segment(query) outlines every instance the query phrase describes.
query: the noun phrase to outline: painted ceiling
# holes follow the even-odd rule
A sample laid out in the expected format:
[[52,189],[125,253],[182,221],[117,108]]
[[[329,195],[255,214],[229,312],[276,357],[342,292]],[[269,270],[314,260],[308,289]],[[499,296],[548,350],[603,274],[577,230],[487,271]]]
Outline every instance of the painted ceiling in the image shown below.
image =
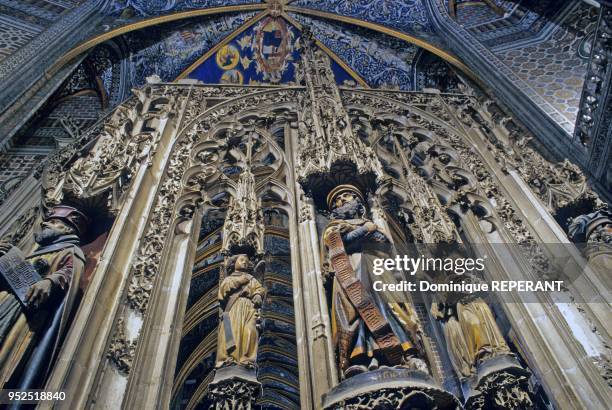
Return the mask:
[[[233,8],[222,13],[158,25],[127,33],[120,40],[129,51],[129,88],[141,86],[149,75],[157,74],[165,81],[187,78],[209,83],[259,84],[294,83],[296,68],[301,58],[301,37],[303,28],[307,27],[330,56],[338,84],[358,84],[366,86],[413,90],[416,83],[416,63],[424,50],[410,43],[374,30],[318,16],[301,13],[302,10],[338,14],[386,27],[424,39],[436,46],[442,42],[434,34],[434,30],[421,0],[388,1],[384,0],[331,1],[303,0],[283,2],[284,13],[274,13],[274,1],[255,3],[251,0],[159,0],[155,1],[135,0],[112,0],[106,8],[110,26],[127,25],[156,17],[210,8]],[[112,70],[117,70],[116,65],[107,64],[101,79],[110,94],[113,82]],[[260,10],[245,11],[245,6],[260,4]]]
[[[290,84],[296,82],[296,72],[301,56],[301,31],[282,17],[266,16],[220,47],[213,53],[192,65],[193,71],[189,70],[182,76],[208,83],[217,83],[246,84],[250,85],[284,83]],[[332,66],[338,83],[354,82],[351,75],[333,61]]]
[[[330,56],[338,84],[358,84],[369,87],[381,87],[405,90],[417,90],[425,86],[437,86],[431,75],[445,76],[447,64],[446,40],[438,35],[431,15],[433,4],[440,3],[449,8],[448,0],[268,0],[108,0],[105,11],[109,28],[137,26],[145,28],[131,30],[107,43],[115,43],[116,56],[108,56],[100,76],[110,96],[119,83],[128,89],[143,85],[148,77],[155,74],[165,81],[193,79],[206,83],[260,84],[296,83],[296,68],[300,62],[302,49],[301,37],[304,29],[311,31],[322,49]],[[572,106],[583,85],[580,79],[586,64],[576,57],[580,47],[588,46],[588,26],[577,32],[571,25],[572,17],[578,10],[577,2],[550,0],[459,0],[454,3],[453,18],[512,69],[539,88],[542,71],[532,55],[521,65],[511,60],[513,56],[524,54],[559,37],[568,38],[568,46],[557,52],[565,55],[554,57],[579,62],[570,67],[564,89],[551,95],[542,95],[568,118],[575,117]]]

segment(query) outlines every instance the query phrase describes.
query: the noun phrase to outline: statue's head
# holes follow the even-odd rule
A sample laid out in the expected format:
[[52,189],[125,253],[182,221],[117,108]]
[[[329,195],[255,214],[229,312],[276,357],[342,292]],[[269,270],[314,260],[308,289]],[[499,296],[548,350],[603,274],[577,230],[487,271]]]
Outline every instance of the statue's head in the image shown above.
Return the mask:
[[61,205],[52,208],[48,214],[44,217],[41,223],[41,230],[35,235],[35,239],[38,244],[43,245],[47,244],[64,235],[75,235],[82,238],[86,232],[89,222],[88,218],[81,212],[75,208],[69,206]]
[[363,195],[359,189],[353,185],[340,185],[331,190],[327,197],[327,201],[328,209],[332,211],[332,215],[334,218],[345,219],[352,219],[361,217],[365,212],[364,199]]
[[228,275],[236,271],[241,272],[250,272],[252,269],[252,264],[247,254],[237,254],[239,255],[234,255],[229,258],[227,262],[227,273]]
[[568,221],[568,235],[572,241],[577,243],[582,242],[587,242],[593,234],[598,233],[607,241],[612,238],[612,213],[608,210],[598,210],[589,214],[579,216]]

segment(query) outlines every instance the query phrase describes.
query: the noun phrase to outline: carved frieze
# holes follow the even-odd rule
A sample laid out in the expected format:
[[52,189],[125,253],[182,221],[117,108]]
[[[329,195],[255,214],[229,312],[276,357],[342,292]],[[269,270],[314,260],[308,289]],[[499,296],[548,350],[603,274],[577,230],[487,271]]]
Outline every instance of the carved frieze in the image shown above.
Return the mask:
[[182,139],[176,149],[168,167],[166,177],[159,190],[158,198],[151,217],[147,231],[142,241],[142,245],[133,265],[133,271],[128,290],[127,298],[129,306],[141,313],[145,314],[148,304],[150,295],[159,266],[162,250],[174,217],[173,205],[179,197],[183,187],[181,181],[185,171],[193,142],[188,139]]

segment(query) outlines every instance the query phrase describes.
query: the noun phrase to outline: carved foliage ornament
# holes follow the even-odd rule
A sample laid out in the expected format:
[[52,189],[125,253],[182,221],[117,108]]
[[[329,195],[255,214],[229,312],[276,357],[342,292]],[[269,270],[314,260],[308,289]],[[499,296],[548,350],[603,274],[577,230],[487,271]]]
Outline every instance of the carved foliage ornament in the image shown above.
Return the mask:
[[492,408],[501,409],[524,409],[526,410],[534,408],[529,392],[527,377],[522,375],[515,375],[511,373],[503,371],[494,373],[486,377],[480,384],[478,388],[481,394],[470,399],[466,404],[466,409],[473,410],[483,410]]
[[[134,108],[119,107],[104,128],[96,143],[86,156],[80,158],[75,162],[67,173],[64,187],[64,191],[74,197],[79,198],[93,197],[110,190],[118,184],[121,193],[144,157],[151,158],[154,154],[161,135],[158,126],[162,119],[167,118],[175,112],[180,99],[181,89],[172,91],[164,87],[149,87],[135,92],[138,102]],[[145,123],[139,133],[136,123],[139,119]],[[143,107],[148,107],[146,112],[142,112]]]
[[257,384],[247,382],[240,379],[230,379],[212,386],[208,394],[209,399],[214,403],[212,408],[216,410],[251,410],[256,408],[255,404],[261,390],[261,386]]
[[559,210],[582,201],[588,201],[594,203],[600,203],[598,196],[588,187],[587,180],[580,168],[566,159],[556,163],[550,161],[543,157],[534,146],[531,138],[527,136],[510,117],[502,117],[501,109],[491,100],[480,101],[474,97],[470,97],[461,101],[451,98],[445,98],[446,102],[454,108],[458,117],[462,118],[467,126],[474,126],[479,125],[482,132],[490,149],[495,152],[495,158],[506,172],[509,167],[515,168],[533,191],[553,214]]
[[124,318],[119,318],[115,328],[116,330],[107,353],[107,356],[115,366],[120,373],[128,374],[131,368],[136,346],[134,342],[127,339],[125,331]]

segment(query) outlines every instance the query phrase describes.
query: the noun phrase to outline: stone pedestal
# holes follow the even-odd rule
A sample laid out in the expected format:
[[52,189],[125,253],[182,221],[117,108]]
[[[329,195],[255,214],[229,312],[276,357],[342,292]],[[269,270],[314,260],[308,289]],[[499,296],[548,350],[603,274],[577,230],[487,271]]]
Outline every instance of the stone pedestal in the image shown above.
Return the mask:
[[345,380],[327,393],[323,399],[323,408],[327,410],[339,410],[396,409],[449,410],[462,408],[456,397],[444,390],[427,374],[423,372],[409,369],[383,367],[377,370],[360,374]]
[[261,385],[257,380],[255,370],[241,366],[237,365],[217,369],[213,380],[208,387],[208,392],[205,399],[204,408],[219,410],[250,410],[259,408],[255,403],[261,395],[262,390]]
[[476,374],[462,383],[463,394],[466,399],[465,408],[469,410],[492,409],[534,409],[529,390],[528,381],[531,374],[520,365],[513,355],[502,355],[483,361],[478,365]]

